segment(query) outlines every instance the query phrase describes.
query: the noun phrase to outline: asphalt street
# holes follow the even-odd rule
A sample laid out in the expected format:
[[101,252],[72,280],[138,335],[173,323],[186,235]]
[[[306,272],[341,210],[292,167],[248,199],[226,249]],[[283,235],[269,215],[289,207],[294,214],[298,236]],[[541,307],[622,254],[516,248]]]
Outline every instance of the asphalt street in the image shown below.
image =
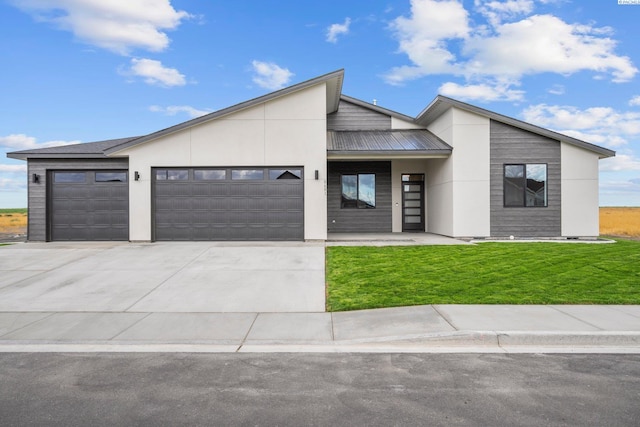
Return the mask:
[[503,426],[640,426],[640,355],[568,355],[440,354],[230,354],[146,353],[0,353],[0,422],[3,426],[200,425],[303,426],[307,425],[356,426],[452,425]]

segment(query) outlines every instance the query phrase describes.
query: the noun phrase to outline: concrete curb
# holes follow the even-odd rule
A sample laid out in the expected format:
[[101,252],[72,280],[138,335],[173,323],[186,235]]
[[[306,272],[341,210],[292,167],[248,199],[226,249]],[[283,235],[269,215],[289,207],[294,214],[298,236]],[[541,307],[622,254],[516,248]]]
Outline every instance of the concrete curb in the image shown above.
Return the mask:
[[582,332],[459,331],[450,333],[419,334],[378,338],[328,341],[282,340],[257,340],[237,341],[229,340],[207,341],[179,341],[165,342],[143,341],[61,341],[9,340],[0,342],[0,353],[15,352],[198,352],[215,353],[246,352],[269,353],[275,352],[290,353],[306,352],[315,353],[358,353],[362,352],[379,353],[613,353],[640,354],[640,332]]

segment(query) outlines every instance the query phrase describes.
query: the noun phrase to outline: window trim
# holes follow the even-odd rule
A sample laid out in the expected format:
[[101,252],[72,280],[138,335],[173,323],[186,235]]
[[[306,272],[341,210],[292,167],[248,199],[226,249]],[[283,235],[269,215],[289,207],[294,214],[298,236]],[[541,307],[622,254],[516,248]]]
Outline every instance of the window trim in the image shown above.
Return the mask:
[[[540,162],[532,162],[528,163],[504,163],[503,166],[502,178],[503,188],[503,208],[545,208],[549,207],[548,199],[549,171],[549,167],[548,163]],[[545,165],[544,197],[544,205],[526,205],[527,197],[527,166],[531,166],[534,165]],[[507,204],[505,187],[506,171],[508,166],[522,166],[524,171],[523,180],[524,178],[523,195],[523,201],[522,205]]]

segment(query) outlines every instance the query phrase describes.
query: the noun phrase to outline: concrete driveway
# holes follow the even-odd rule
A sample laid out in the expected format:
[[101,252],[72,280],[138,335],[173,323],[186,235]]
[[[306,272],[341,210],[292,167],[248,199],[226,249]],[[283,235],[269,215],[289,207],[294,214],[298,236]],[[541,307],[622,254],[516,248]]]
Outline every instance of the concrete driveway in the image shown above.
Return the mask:
[[324,245],[320,243],[230,243],[208,242],[160,243],[101,243],[27,243],[0,247],[0,312],[209,312],[323,312],[325,307]]

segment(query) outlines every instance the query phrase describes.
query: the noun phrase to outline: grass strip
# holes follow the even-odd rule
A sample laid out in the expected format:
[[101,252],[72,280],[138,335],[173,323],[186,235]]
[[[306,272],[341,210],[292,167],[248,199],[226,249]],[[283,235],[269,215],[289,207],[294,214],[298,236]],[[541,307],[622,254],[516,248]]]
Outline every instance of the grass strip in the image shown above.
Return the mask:
[[621,240],[613,244],[505,243],[483,243],[475,245],[445,246],[335,247],[327,247],[327,310],[336,311],[430,304],[640,304],[640,242]]
[[0,208],[0,214],[27,214],[28,209],[26,208]]

